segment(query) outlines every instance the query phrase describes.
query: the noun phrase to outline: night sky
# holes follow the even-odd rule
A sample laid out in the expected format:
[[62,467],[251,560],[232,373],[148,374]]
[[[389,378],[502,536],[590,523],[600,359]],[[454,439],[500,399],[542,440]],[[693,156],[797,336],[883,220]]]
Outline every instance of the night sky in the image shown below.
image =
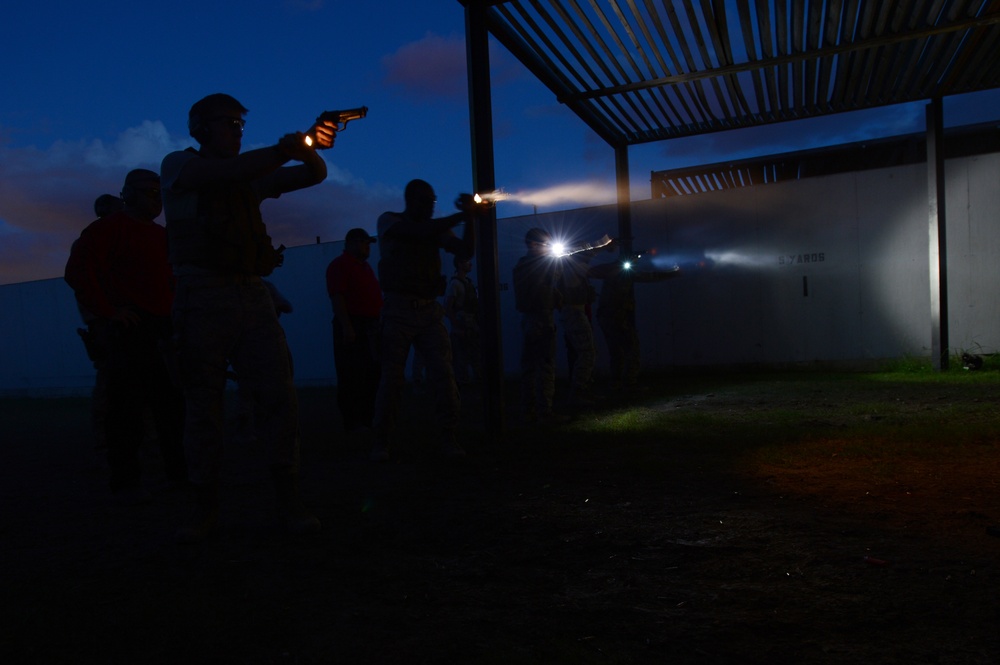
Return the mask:
[[[92,219],[93,200],[102,193],[118,193],[128,169],[157,168],[165,153],[193,144],[186,130],[187,110],[195,100],[213,92],[229,92],[249,108],[244,149],[269,145],[288,132],[307,129],[320,111],[368,105],[369,117],[352,123],[325,157],[331,174],[324,184],[265,203],[263,209],[274,243],[290,246],[341,239],[348,228],[361,225],[372,231],[379,212],[402,209],[402,188],[412,177],[428,180],[438,190],[440,214],[446,214],[455,195],[472,187],[464,38],[464,10],[458,2],[279,0],[261,3],[175,1],[164,8],[133,2],[80,3],[67,1],[19,3],[5,9],[0,92],[0,285],[61,276],[71,243]],[[499,217],[614,202],[614,153],[496,42],[492,50],[494,128],[497,184],[525,201],[500,203]],[[923,130],[923,104],[912,104],[813,120],[638,146],[630,150],[633,199],[649,198],[649,172]],[[946,126],[994,120],[1000,95],[993,91],[945,101]]]

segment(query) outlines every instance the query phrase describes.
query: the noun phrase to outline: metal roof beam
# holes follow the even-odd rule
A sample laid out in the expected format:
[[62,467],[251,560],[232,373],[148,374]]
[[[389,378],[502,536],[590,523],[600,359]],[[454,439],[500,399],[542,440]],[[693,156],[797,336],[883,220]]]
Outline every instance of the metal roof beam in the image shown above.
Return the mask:
[[828,57],[842,54],[867,50],[899,44],[911,40],[942,35],[1000,24],[1000,13],[956,21],[943,25],[932,26],[911,32],[895,34],[888,34],[857,42],[843,43],[818,49],[812,53],[801,53],[781,55],[768,60],[727,65],[716,68],[666,76],[654,79],[595,90],[573,93],[560,97],[559,101],[564,103],[610,96],[638,90],[704,80],[756,70],[780,67],[793,64],[804,56],[812,58]]

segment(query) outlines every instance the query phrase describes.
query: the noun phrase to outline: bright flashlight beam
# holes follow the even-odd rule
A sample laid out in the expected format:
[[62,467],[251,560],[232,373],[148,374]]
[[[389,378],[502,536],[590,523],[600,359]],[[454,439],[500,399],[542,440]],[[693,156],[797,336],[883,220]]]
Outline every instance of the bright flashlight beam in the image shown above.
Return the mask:
[[606,233],[597,243],[591,244],[587,244],[583,246],[569,250],[567,250],[564,243],[557,242],[552,244],[551,248],[553,255],[559,257],[570,256],[579,253],[602,248],[609,245],[614,241]]
[[705,257],[710,260],[715,264],[721,266],[731,266],[743,268],[759,268],[768,267],[772,264],[759,253],[750,253],[733,250],[709,250],[705,252]]

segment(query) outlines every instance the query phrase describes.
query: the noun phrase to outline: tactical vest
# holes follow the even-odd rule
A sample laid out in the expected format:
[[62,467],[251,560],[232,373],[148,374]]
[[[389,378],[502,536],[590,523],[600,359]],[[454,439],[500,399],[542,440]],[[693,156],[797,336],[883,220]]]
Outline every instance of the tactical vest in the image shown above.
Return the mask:
[[383,291],[390,293],[397,293],[425,299],[433,299],[443,295],[444,278],[441,272],[441,262],[438,237],[403,236],[393,232],[393,227],[389,226],[380,235],[380,259],[378,265],[378,278]]
[[588,265],[567,256],[565,265],[561,275],[558,286],[563,298],[563,305],[585,305],[593,302],[596,298],[596,291],[590,283],[587,277]]
[[466,314],[475,315],[478,310],[478,294],[474,285],[471,279],[467,277],[461,278],[453,275],[452,279],[458,282],[462,285],[462,291],[463,295],[460,310]]
[[168,220],[167,227],[170,263],[176,265],[188,264],[227,274],[235,274],[267,276],[275,269],[278,256],[273,247],[260,213],[260,200],[256,189],[251,183],[236,183],[200,189],[197,194],[197,216],[193,218]]
[[523,256],[516,264],[513,271],[513,282],[516,310],[523,313],[536,312],[551,312],[555,306],[557,298],[557,291],[555,287],[555,282],[558,277],[556,263],[550,256]]

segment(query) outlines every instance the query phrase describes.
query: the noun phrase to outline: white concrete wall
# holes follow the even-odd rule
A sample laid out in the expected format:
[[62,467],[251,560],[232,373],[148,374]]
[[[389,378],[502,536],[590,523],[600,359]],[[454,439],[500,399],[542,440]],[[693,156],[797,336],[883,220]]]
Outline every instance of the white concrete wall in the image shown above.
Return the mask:
[[[645,265],[682,266],[683,276],[668,282],[637,285],[637,305],[644,364],[653,367],[848,361],[929,355],[930,337],[926,171],[921,164],[668,199],[636,202],[633,207],[634,248],[655,250]],[[951,349],[990,353],[1000,348],[1000,310],[997,306],[1000,263],[1000,153],[949,161],[946,166]],[[0,287],[0,394],[45,394],[87,391],[94,374],[75,331],[80,324],[71,291],[60,278]],[[296,311],[282,318],[295,360],[297,382],[303,386],[335,383],[330,336],[331,311],[324,284],[325,266],[343,250],[340,242],[290,248],[272,280],[293,303]],[[504,366],[509,374],[518,372],[519,328],[509,281],[513,265],[524,251],[523,234],[534,225],[579,242],[617,233],[616,208],[604,207],[504,219],[498,221]],[[606,368],[606,353],[598,330],[599,368]],[[374,245],[371,262],[377,266],[378,246]],[[615,258],[601,254],[594,263]]]

